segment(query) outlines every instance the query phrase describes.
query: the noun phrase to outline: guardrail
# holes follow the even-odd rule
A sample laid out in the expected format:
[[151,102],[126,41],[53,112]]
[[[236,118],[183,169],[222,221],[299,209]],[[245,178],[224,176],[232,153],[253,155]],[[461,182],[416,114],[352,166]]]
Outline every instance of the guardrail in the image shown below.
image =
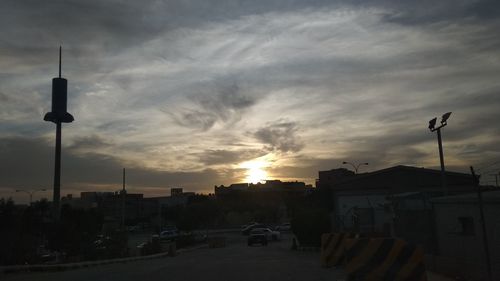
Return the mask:
[[[0,274],[14,273],[21,272],[40,272],[59,271],[63,271],[81,268],[91,267],[96,266],[109,264],[124,263],[142,260],[145,260],[161,258],[169,256],[175,256],[175,253],[173,253],[170,247],[169,250],[161,253],[144,256],[131,257],[123,258],[92,261],[74,263],[58,264],[44,265],[46,264],[28,265],[0,266]],[[208,247],[204,244],[195,247],[177,250],[176,253],[182,253],[189,252],[194,250]]]
[[[20,272],[37,272],[58,271],[62,271],[80,268],[90,267],[109,264],[120,263],[124,263],[142,260],[161,258],[174,255],[170,251],[144,256],[140,256],[123,258],[92,261],[74,263],[54,264],[19,265],[9,266],[0,266],[0,274]],[[220,229],[198,230],[192,232],[211,235],[213,234],[238,233],[242,230],[238,228],[230,228],[226,229]],[[188,252],[196,249],[207,248],[207,244],[197,246],[178,250],[176,250],[176,253]]]

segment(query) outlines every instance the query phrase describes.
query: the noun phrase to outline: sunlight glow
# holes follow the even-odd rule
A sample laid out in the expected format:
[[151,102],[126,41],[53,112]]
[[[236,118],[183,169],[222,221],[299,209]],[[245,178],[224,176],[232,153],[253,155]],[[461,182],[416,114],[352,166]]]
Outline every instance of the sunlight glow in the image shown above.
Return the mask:
[[244,182],[251,183],[256,183],[265,181],[267,179],[268,175],[264,168],[270,166],[267,162],[259,160],[254,160],[250,161],[244,162],[240,164],[240,167],[248,170],[245,173],[246,177]]

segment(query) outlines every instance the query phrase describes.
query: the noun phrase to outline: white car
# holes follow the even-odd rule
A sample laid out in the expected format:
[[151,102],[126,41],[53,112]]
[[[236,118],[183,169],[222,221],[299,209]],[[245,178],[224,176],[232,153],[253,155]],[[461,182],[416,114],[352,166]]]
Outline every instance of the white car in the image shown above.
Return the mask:
[[274,231],[269,228],[257,228],[253,229],[255,230],[263,231],[267,238],[267,240],[272,240],[276,241],[281,239],[281,233],[278,231]]

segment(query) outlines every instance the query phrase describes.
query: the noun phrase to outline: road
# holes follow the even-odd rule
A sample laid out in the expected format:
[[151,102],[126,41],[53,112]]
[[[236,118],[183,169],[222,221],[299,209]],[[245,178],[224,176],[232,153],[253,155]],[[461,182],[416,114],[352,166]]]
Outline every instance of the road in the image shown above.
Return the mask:
[[324,269],[320,265],[318,252],[299,252],[290,250],[290,237],[284,237],[281,241],[269,243],[267,247],[259,246],[247,247],[245,238],[237,234],[228,235],[228,245],[224,248],[209,249],[205,248],[182,253],[175,257],[162,258],[158,259],[132,262],[123,264],[113,264],[61,272],[8,274],[1,277],[3,281],[22,281],[26,280],[49,281],[67,280],[76,281],[107,281],[118,280],[122,281],[135,280],[145,281],[166,280],[172,281],[179,280],[198,280],[209,281],[214,280],[263,281],[268,280],[277,281],[282,280],[299,281],[343,280],[342,271],[333,269]]

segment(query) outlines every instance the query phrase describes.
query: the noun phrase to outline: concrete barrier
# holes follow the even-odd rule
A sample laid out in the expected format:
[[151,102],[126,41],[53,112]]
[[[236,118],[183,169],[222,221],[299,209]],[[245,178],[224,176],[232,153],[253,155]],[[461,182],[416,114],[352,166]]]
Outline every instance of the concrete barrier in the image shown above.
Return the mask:
[[427,281],[424,262],[424,255],[422,249],[399,239],[387,238],[361,238],[359,239],[346,239],[345,244],[345,270],[349,280],[353,280],[360,281],[364,280],[379,281],[396,280],[401,281]]
[[346,239],[351,238],[359,238],[359,234],[351,233],[324,233],[321,238],[321,251],[320,258],[322,267],[328,268],[341,265],[344,259],[344,251],[345,243]]

